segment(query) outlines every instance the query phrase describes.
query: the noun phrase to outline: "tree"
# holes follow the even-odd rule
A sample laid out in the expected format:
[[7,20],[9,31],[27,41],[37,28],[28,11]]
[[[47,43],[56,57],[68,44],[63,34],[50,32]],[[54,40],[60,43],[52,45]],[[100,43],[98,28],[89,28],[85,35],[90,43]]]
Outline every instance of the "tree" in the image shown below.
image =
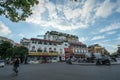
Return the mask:
[[12,44],[10,42],[6,41],[2,41],[2,43],[0,45],[0,55],[2,58],[6,58],[8,53],[7,52],[8,49],[11,48],[12,48]]
[[25,61],[26,57],[28,53],[28,49],[26,47],[22,46],[17,46],[19,47],[14,47],[13,50],[13,56],[15,57],[17,57],[15,56],[20,57],[21,61],[21,62]]
[[19,47],[14,47],[13,51],[14,55],[18,56],[22,56],[27,55],[28,51],[28,49],[26,47],[22,46],[17,46]]
[[38,4],[39,3],[38,0],[0,0],[0,15],[4,15],[5,17],[10,19],[10,20],[14,22],[23,21],[32,14],[32,12],[31,7],[32,7]]

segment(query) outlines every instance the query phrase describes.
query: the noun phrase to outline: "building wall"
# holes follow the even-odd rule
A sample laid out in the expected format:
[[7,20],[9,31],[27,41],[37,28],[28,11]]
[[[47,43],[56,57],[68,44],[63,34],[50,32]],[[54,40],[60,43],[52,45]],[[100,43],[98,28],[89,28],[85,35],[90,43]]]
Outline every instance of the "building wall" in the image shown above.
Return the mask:
[[12,46],[15,46],[15,42],[12,40],[5,37],[0,36],[0,43],[3,39],[3,41],[7,41],[11,43],[12,44],[14,45]]
[[46,32],[46,35],[45,33],[44,39],[49,40],[62,41],[78,41],[78,37],[74,35],[63,33],[54,31],[48,32],[50,31]]
[[[33,39],[32,41],[31,39],[29,46],[29,52],[38,52],[38,49],[41,49],[43,53],[47,53],[45,54],[50,53],[51,49],[53,52],[56,52],[60,55],[57,57],[61,56],[63,60],[65,59],[64,48],[68,48],[69,44],[64,42],[62,43],[60,43],[52,42],[52,45],[49,45],[49,41],[45,43],[47,44],[44,44],[44,41],[40,41],[43,43],[39,44],[38,45],[39,40],[34,40],[35,41],[37,42],[33,43]],[[66,46],[66,44],[67,44],[67,45]]]

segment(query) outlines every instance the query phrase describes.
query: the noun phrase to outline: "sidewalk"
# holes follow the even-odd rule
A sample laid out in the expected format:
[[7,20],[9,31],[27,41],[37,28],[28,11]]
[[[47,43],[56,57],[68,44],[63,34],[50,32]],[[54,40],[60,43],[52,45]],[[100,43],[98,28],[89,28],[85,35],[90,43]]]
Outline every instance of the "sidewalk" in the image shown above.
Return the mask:
[[[82,63],[72,62],[73,65],[82,65],[91,66],[95,66],[97,64],[95,63]],[[120,62],[111,62],[111,65],[120,65]]]

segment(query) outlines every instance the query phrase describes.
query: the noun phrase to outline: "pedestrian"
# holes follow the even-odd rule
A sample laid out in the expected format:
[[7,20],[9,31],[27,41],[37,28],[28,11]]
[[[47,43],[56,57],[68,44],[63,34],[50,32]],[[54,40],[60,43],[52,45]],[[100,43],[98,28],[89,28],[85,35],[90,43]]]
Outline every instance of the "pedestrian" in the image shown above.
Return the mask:
[[13,62],[13,69],[17,74],[18,72],[19,64],[20,62],[18,57],[16,57]]

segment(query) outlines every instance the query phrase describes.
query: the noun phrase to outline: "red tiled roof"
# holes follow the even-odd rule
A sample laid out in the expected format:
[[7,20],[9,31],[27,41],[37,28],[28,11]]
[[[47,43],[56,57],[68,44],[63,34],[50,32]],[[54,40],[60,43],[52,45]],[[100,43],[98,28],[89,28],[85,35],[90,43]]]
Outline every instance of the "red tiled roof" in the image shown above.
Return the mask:
[[70,45],[79,46],[86,46],[86,45],[80,42],[69,42]]

